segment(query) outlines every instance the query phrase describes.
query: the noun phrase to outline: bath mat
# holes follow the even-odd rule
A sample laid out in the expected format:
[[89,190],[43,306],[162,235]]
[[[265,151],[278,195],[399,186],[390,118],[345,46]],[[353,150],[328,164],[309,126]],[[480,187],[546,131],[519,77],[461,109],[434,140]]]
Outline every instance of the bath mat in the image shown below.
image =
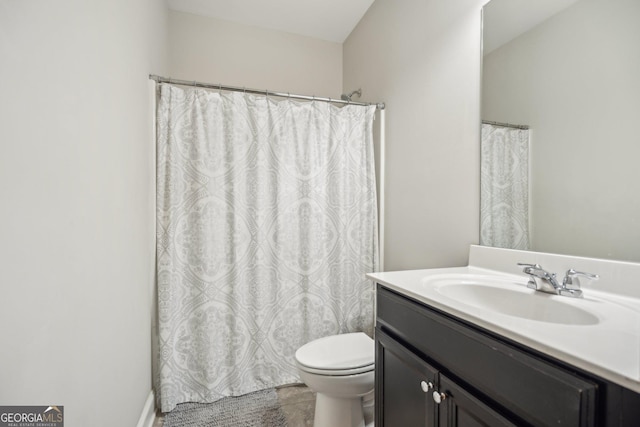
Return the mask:
[[280,405],[276,391],[272,388],[237,397],[227,397],[211,404],[193,403],[186,403],[178,405],[174,410],[167,414],[164,420],[164,427],[283,427],[287,425],[286,419]]

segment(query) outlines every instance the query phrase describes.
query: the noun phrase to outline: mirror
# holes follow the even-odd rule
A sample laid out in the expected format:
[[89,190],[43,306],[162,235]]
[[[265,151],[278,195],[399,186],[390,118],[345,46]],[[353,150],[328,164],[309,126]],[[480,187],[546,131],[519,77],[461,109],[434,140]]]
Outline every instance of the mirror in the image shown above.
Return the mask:
[[[640,24],[640,0],[492,0],[483,8],[482,120],[528,126],[528,174],[528,249],[533,251],[640,262],[640,128]],[[482,165],[490,159],[485,155]]]

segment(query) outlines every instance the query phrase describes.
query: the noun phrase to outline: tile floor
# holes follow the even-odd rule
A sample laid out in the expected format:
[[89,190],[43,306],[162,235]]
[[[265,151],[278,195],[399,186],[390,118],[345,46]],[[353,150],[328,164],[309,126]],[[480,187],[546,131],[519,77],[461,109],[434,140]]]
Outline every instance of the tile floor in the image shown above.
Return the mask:
[[315,407],[315,393],[307,387],[303,385],[296,385],[292,386],[286,386],[277,388],[276,390],[281,406],[286,418],[288,427],[312,427]]
[[[287,420],[287,427],[312,427],[315,407],[315,393],[307,387],[303,385],[291,385],[277,388],[276,391],[283,411]],[[373,427],[373,406],[365,405],[364,411],[366,427]],[[153,427],[162,427],[163,423],[163,418],[159,413]],[[284,427],[282,426],[271,426],[274,427]]]

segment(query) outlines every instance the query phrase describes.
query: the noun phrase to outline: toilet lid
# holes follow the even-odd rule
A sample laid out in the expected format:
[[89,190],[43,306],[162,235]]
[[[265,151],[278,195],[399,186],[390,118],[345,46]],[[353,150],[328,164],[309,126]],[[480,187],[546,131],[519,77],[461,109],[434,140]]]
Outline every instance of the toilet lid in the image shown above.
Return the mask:
[[325,370],[346,370],[363,367],[374,364],[375,355],[374,342],[371,338],[362,332],[329,336],[312,341],[299,348],[296,352],[295,356],[298,363],[306,367]]

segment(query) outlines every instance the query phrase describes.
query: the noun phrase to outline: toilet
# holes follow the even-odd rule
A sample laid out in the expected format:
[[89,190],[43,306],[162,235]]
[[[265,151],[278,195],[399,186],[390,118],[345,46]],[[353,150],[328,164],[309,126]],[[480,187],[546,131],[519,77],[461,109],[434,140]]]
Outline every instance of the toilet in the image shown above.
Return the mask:
[[364,333],[358,332],[329,336],[317,339],[302,346],[295,352],[295,358],[300,378],[309,388],[316,392],[316,402],[314,420],[314,427],[364,427],[362,397],[371,394],[374,388],[374,364],[375,358],[374,341]]

